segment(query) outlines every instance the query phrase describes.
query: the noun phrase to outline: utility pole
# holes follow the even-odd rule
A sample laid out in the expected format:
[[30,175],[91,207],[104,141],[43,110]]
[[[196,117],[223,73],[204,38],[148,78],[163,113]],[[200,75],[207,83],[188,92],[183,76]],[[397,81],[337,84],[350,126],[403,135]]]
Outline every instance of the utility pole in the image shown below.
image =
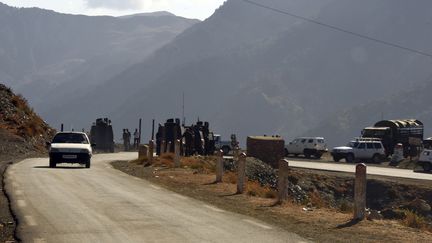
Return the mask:
[[182,100],[182,125],[185,126],[185,94],[183,91]]
[[152,122],[152,133],[151,140],[154,140],[154,136],[155,126],[155,119],[153,119]]
[[139,122],[139,138],[138,145],[142,144],[141,143],[141,139],[142,129],[142,120],[140,117]]

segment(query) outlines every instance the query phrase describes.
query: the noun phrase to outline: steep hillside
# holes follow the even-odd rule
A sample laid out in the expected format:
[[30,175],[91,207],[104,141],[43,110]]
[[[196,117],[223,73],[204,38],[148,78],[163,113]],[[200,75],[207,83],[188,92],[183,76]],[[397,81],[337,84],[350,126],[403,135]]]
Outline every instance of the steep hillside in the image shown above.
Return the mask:
[[28,105],[26,100],[22,96],[14,94],[11,90],[2,84],[0,84],[0,152],[1,162],[6,158],[12,156],[22,156],[27,153],[32,152],[43,152],[45,149],[45,143],[51,139],[55,131],[48,126]]
[[75,94],[84,92],[90,88],[101,83],[115,74],[119,73],[128,67],[143,60],[156,50],[172,40],[176,36],[183,31],[198,22],[168,14],[141,15],[118,18],[105,16],[99,17],[93,17],[78,15],[61,14],[51,11],[34,8],[13,8],[0,3],[0,59],[0,80],[26,96],[36,109],[49,106],[61,100],[66,101],[71,98],[75,98]]

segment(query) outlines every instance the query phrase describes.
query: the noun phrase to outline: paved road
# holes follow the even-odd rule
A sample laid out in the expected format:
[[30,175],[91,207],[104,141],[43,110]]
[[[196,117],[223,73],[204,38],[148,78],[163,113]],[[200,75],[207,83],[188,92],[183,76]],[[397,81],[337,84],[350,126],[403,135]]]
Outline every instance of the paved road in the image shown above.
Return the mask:
[[13,208],[19,218],[18,235],[25,242],[161,242],[301,242],[305,240],[296,235],[252,218],[228,212],[166,190],[143,180],[129,176],[110,167],[109,161],[136,158],[137,153],[122,153],[110,155],[95,155],[91,169],[80,169],[75,166],[66,165],[62,168],[52,169],[47,167],[48,159],[28,159],[10,167],[6,180],[8,193],[12,196]]
[[[394,177],[403,178],[417,179],[426,180],[432,180],[432,174],[428,173],[414,172],[413,170],[392,168],[384,167],[378,167],[371,165],[367,167],[367,173],[371,175],[377,175]],[[350,172],[354,173],[356,164],[333,163],[317,162],[301,160],[297,160],[290,158],[286,158],[289,162],[290,166],[304,168],[323,170],[343,172]]]

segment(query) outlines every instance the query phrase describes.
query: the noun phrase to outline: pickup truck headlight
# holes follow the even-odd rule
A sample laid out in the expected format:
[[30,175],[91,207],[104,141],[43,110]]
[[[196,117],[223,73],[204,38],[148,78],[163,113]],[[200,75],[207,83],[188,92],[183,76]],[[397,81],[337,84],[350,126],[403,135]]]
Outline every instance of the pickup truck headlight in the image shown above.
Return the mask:
[[80,153],[85,153],[89,154],[91,152],[87,149],[82,149],[81,148]]

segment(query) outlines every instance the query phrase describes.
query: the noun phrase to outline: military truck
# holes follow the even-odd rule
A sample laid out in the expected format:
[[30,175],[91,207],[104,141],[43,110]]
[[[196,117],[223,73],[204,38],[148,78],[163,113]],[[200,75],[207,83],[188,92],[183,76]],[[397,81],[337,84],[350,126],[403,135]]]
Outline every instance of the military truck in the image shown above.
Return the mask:
[[424,132],[424,127],[422,122],[418,120],[412,119],[407,119],[403,120],[385,120],[377,122],[373,127],[366,127],[362,132],[362,138],[376,138],[380,139],[385,149],[387,156],[394,154],[394,147],[399,143],[403,144],[404,150],[404,156],[410,155],[410,149],[421,144],[423,140]]
[[180,124],[180,119],[169,119],[163,124],[165,125],[160,124],[156,136],[156,154],[161,155],[162,143],[165,140],[167,147],[170,142],[172,147],[166,149],[173,154],[174,150],[174,144],[177,139],[181,140],[181,153],[186,156],[190,156],[195,154],[204,155],[210,155],[214,153],[215,149],[215,139],[213,133],[210,131],[208,122],[204,122],[198,121],[197,123],[190,126],[184,126]]
[[114,137],[113,130],[111,122],[108,118],[100,118],[96,120],[96,122],[91,126],[90,137],[91,143],[96,145],[95,149],[96,151],[113,153],[115,145],[114,141]]

